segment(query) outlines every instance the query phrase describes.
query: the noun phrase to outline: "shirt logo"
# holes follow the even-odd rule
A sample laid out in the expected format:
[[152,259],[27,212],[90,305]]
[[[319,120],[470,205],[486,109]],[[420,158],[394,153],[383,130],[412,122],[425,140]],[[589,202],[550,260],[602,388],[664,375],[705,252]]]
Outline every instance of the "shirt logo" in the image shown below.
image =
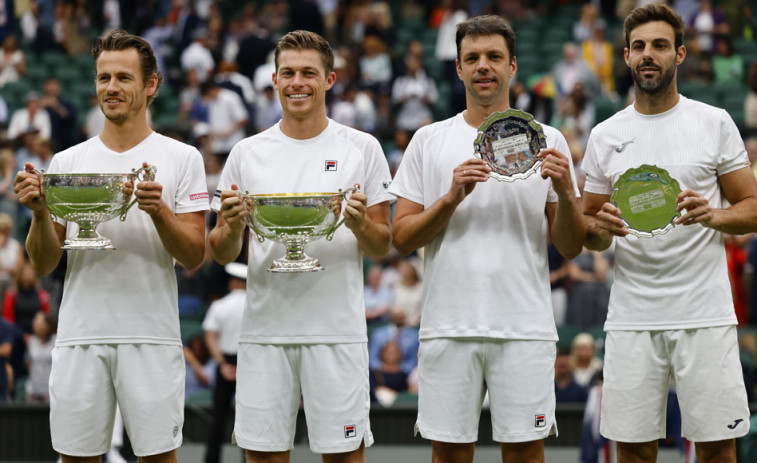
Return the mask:
[[389,188],[392,182],[390,181],[384,181],[382,185],[385,190]]
[[344,426],[344,432],[345,438],[349,438],[356,437],[356,425],[352,424],[354,425],[348,425]]
[[633,140],[625,142],[622,143],[622,144],[615,148],[615,150],[617,153],[621,153],[626,147],[629,144],[633,143]]
[[325,171],[337,171],[337,161],[335,160],[326,160],[325,163]]
[[191,199],[189,200],[207,199],[209,198],[209,194],[207,192],[204,192],[200,193],[190,194],[189,198]]
[[546,425],[546,420],[545,415],[541,414],[537,414],[536,416],[535,414],[535,427],[545,427]]
[[172,433],[173,431],[173,437],[176,437],[179,431],[179,427],[178,426],[174,426]]

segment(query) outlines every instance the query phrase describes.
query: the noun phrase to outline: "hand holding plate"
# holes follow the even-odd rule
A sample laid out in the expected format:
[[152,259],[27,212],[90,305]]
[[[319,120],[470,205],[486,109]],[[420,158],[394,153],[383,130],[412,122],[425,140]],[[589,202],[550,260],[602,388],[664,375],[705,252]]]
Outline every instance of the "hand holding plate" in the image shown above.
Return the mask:
[[712,227],[713,212],[707,199],[700,193],[687,189],[678,194],[676,201],[677,204],[676,211],[682,214],[685,209],[686,213],[676,219],[675,222],[678,225],[691,225],[699,223],[707,227]]

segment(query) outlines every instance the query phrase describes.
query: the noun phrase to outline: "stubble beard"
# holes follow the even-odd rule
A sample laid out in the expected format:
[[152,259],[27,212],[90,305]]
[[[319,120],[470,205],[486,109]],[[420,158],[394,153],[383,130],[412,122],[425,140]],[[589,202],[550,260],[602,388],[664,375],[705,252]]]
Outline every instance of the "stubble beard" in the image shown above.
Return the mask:
[[[638,69],[631,69],[632,78],[636,86],[638,91],[653,95],[665,93],[670,87],[675,78],[677,66],[674,64],[669,67],[655,79],[644,79],[641,73]],[[638,66],[643,66],[646,64],[642,64]],[[664,68],[660,67],[660,71]]]

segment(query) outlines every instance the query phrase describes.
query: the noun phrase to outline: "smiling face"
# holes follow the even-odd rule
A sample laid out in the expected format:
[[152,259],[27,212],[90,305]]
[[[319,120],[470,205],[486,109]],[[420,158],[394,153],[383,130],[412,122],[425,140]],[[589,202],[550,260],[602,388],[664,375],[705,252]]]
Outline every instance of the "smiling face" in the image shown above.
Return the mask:
[[96,90],[99,104],[104,114],[109,121],[119,125],[131,120],[141,113],[144,115],[148,97],[155,93],[157,86],[157,75],[145,82],[142,76],[142,71],[139,56],[136,50],[130,49],[115,51],[103,51],[99,56],[96,63]]
[[467,35],[460,43],[460,58],[457,63],[457,72],[466,89],[466,99],[468,106],[474,105],[484,107],[499,106],[508,102],[509,82],[516,69],[515,60],[511,58],[503,36],[499,35],[485,35],[481,36]]
[[327,73],[320,53],[314,50],[283,50],[278,57],[278,70],[273,76],[274,89],[278,92],[284,117],[299,120],[305,120],[320,114],[325,114],[325,94],[332,87],[336,77],[334,72]]
[[675,82],[677,66],[681,64],[687,51],[682,45],[676,49],[675,44],[675,34],[672,26],[665,21],[654,21],[640,25],[632,30],[629,36],[629,47],[624,50],[625,60],[630,69],[637,91],[652,94],[664,93],[671,89],[671,84],[675,90]]

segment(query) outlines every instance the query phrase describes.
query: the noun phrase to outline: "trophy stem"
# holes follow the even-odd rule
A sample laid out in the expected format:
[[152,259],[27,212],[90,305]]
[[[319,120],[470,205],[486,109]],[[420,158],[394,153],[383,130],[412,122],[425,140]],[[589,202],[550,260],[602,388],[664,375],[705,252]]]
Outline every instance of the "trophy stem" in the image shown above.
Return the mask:
[[115,249],[110,240],[99,235],[96,230],[97,224],[87,221],[81,221],[77,224],[79,225],[79,231],[76,237],[64,240],[64,246],[60,249],[65,250],[115,250]]
[[79,231],[77,235],[77,239],[94,239],[99,238],[99,236],[95,229],[96,225],[90,222],[83,222],[83,221],[78,224],[79,226]]
[[274,260],[268,271],[274,273],[287,273],[310,272],[322,271],[323,269],[318,259],[307,256],[304,252],[304,242],[299,242],[300,240],[285,242],[287,249],[284,257]]

